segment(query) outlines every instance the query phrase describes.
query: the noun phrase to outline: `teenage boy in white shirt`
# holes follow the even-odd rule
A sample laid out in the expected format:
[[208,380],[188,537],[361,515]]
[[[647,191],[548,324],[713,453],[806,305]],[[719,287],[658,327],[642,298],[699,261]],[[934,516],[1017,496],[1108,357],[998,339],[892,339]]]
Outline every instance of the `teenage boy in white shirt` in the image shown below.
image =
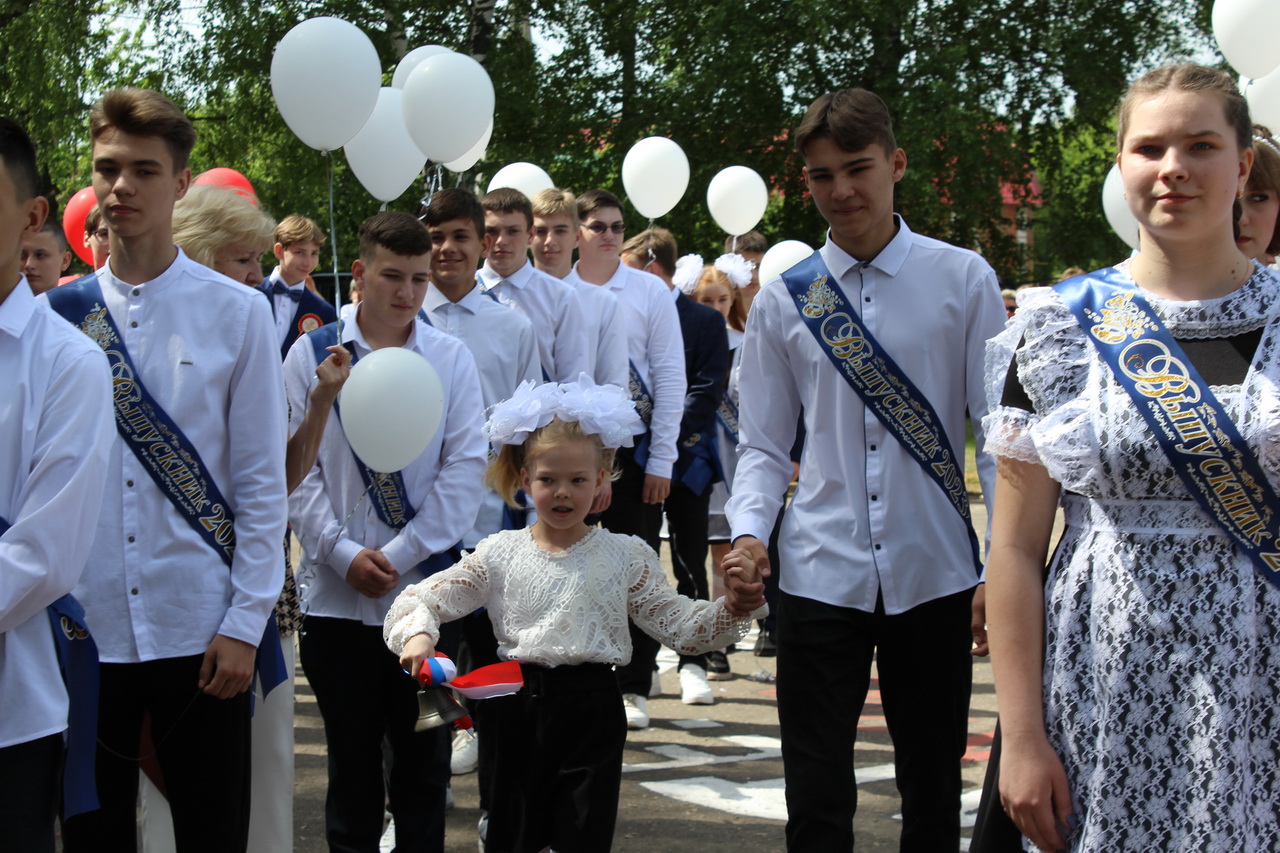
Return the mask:
[[115,431],[111,411],[111,378],[101,349],[35,298],[20,269],[23,240],[39,232],[48,210],[47,201],[35,193],[37,175],[35,150],[25,131],[9,119],[0,117],[0,363],[4,364],[9,390],[0,412],[0,621],[0,828],[5,849],[54,853],[54,826],[62,793],[58,781],[63,772],[64,734],[68,727],[69,701],[55,649],[55,631],[46,608],[75,587],[90,553],[107,475],[108,456]]
[[[357,460],[331,407],[315,466],[289,498],[290,520],[304,550],[299,576],[304,618],[299,644],[301,661],[324,720],[329,758],[326,833],[331,850],[376,850],[383,831],[384,801],[395,820],[397,846],[407,850],[442,851],[450,740],[444,727],[415,733],[417,687],[382,641],[383,618],[398,592],[456,560],[456,546],[475,523],[486,456],[480,384],[474,359],[463,343],[418,320],[431,272],[430,242],[423,224],[406,212],[383,212],[365,221],[360,230],[360,255],[352,270],[364,293],[353,322],[342,326],[342,343],[355,362],[384,347],[405,347],[429,361],[442,382],[445,403],[439,427],[421,455],[389,480],[397,500],[378,500],[383,488],[367,489],[377,476]],[[293,429],[306,417],[318,365],[337,336],[336,323],[299,338],[286,358],[284,370]],[[384,787],[383,741],[390,750]]]
[[[577,200],[568,190],[553,188],[538,192],[532,200],[533,220],[533,239],[531,243],[536,266],[539,270],[562,280],[576,291],[584,321],[584,335],[587,348],[587,361],[594,366],[589,371],[597,384],[613,384],[626,388],[628,372],[627,340],[620,318],[618,299],[606,288],[588,287],[571,273],[573,268],[573,250],[577,245],[578,223]],[[609,491],[607,486],[600,494],[607,499]]]
[[187,160],[196,137],[191,122],[160,93],[125,88],[108,92],[91,110],[93,188],[110,236],[110,259],[98,272],[46,294],[50,304],[102,346],[113,363],[114,382],[133,380],[132,394],[116,400],[132,437],[115,436],[103,505],[90,560],[75,594],[84,606],[102,660],[96,781],[102,808],[65,821],[62,840],[67,851],[134,848],[139,736],[144,716],[150,714],[180,850],[244,851],[248,827],[250,687],[258,654],[260,664],[279,664],[278,632],[269,618],[283,582],[286,409],[269,307],[257,292],[188,259],[172,242],[172,210],[191,184]]
[[[972,649],[985,655],[984,618],[975,533],[942,486],[898,439],[870,405],[909,393],[884,394],[884,385],[867,382],[867,405],[845,377],[884,370],[868,351],[871,337],[899,367],[893,375],[916,386],[910,397],[933,408],[933,429],[917,431],[917,449],[954,448],[947,489],[962,489],[966,413],[974,425],[983,490],[990,495],[995,467],[982,451],[981,418],[988,412],[983,383],[984,343],[1004,326],[1002,306],[994,272],[976,253],[914,234],[893,210],[895,186],[905,171],[906,155],[895,143],[890,114],[881,99],[863,89],[847,89],[821,96],[810,108],[794,137],[814,203],[829,225],[828,240],[815,256],[762,287],[752,306],[741,358],[739,459],[728,509],[735,547],[747,548],[761,564],[768,562],[766,544],[792,473],[789,454],[802,408],[807,431],[797,492],[783,523],[780,540],[783,573],[778,631],[778,704],[788,804],[787,845],[790,851],[850,851],[857,792],[851,757],[874,656],[903,799],[902,851],[956,850],[959,843],[960,759],[966,748]],[[915,406],[899,405],[895,411],[915,413]]]
[[484,264],[477,275],[481,286],[503,304],[512,306],[530,320],[536,333],[543,377],[552,382],[573,382],[582,373],[593,374],[594,365],[590,357],[588,333],[594,331],[587,323],[580,300],[575,298],[573,288],[557,278],[540,271],[529,261],[529,250],[533,235],[533,208],[528,198],[515,189],[502,188],[486,194],[480,201],[484,212],[484,235],[490,244]]
[[[579,235],[579,260],[569,278],[580,283],[580,288],[598,287],[612,293],[619,301],[627,342],[631,373],[627,386],[644,419],[647,433],[637,437],[635,448],[621,448],[615,463],[620,475],[613,485],[612,503],[601,519],[604,526],[614,532],[637,535],[658,551],[663,503],[670,491],[672,472],[677,456],[677,442],[687,388],[682,337],[677,311],[670,292],[660,278],[622,264],[619,256],[625,230],[621,200],[605,190],[591,190],[578,197]],[[632,625],[632,637],[635,648],[632,663],[618,673],[630,728],[648,726],[647,701],[657,643]]]

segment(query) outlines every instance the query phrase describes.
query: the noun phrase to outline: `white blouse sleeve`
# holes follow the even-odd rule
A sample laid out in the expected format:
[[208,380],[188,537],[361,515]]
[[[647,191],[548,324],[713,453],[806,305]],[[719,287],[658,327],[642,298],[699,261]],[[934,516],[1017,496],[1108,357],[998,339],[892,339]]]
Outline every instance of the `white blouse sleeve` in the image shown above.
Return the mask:
[[409,586],[396,597],[387,613],[384,623],[384,639],[390,649],[399,656],[409,638],[421,633],[429,634],[434,642],[438,640],[440,624],[461,618],[485,605],[489,594],[490,578],[484,563],[483,553],[487,548],[483,540],[474,552],[465,554],[459,562],[449,569],[432,575],[420,583]]

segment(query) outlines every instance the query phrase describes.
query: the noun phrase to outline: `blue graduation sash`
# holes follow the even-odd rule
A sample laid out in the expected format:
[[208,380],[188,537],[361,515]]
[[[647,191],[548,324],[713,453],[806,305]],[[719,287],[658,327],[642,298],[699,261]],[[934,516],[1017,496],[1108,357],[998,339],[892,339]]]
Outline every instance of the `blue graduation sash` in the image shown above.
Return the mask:
[[629,359],[628,393],[646,429],[644,433],[636,437],[633,452],[633,458],[636,464],[644,468],[647,462],[651,435],[650,426],[653,408],[653,398],[634,363]]
[[700,495],[713,483],[722,481],[724,477],[719,457],[716,440],[713,430],[692,433],[678,446],[678,456],[674,469],[675,477],[696,495]]
[[[235,546],[234,513],[210,476],[197,450],[143,385],[105,302],[96,275],[91,273],[68,285],[48,292],[49,305],[99,345],[107,356],[113,379],[113,398],[115,421],[120,437],[187,524],[217,553],[229,569],[232,565]],[[275,616],[270,614],[256,653],[255,666],[265,696],[287,677]]]
[[1191,495],[1248,556],[1260,573],[1274,584],[1280,587],[1280,501],[1253,453],[1210,388],[1138,290],[1113,267],[1064,281],[1055,287],[1141,415]]
[[[50,622],[61,675],[68,693],[69,707],[65,766],[63,774],[63,817],[70,817],[99,808],[96,785],[96,742],[99,692],[99,663],[97,647],[86,626],[83,608],[69,592],[45,608]],[[0,516],[0,537],[8,530],[11,525]]]
[[731,399],[726,391],[721,400],[716,412],[717,421],[722,428],[732,444],[736,446],[739,442],[739,432],[738,409]]
[[923,393],[917,388],[872,335],[825,266],[818,251],[781,275],[802,317],[802,321],[851,388],[943,492],[964,523],[969,538],[974,566],[981,574],[978,539],[972,525],[967,491],[960,468],[940,419]]

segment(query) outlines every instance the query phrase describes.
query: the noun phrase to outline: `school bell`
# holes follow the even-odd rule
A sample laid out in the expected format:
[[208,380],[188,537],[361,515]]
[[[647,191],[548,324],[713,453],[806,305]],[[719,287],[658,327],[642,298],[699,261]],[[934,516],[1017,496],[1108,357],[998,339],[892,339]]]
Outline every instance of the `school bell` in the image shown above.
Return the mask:
[[454,698],[449,690],[436,686],[424,686],[418,694],[419,714],[414,729],[415,733],[437,727],[451,724],[466,716],[467,712]]

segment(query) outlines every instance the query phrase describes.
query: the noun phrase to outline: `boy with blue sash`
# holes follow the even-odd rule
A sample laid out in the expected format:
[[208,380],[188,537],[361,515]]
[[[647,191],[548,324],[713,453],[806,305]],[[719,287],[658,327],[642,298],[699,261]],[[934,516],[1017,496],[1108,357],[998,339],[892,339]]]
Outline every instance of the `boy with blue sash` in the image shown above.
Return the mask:
[[797,493],[782,525],[778,703],[786,781],[789,851],[852,850],[856,789],[852,761],[856,724],[866,698],[874,658],[903,802],[902,851],[957,850],[959,843],[960,760],[966,748],[972,641],[985,648],[976,541],[968,513],[963,474],[966,408],[975,426],[980,477],[988,494],[993,468],[983,453],[979,419],[987,412],[983,382],[984,343],[1003,326],[1000,295],[992,269],[973,252],[914,234],[893,210],[894,190],[907,165],[884,102],[866,90],[848,89],[824,95],[812,104],[794,137],[814,202],[830,226],[826,244],[810,258],[762,287],[752,306],[742,351],[739,460],[728,510],[735,544],[767,563],[766,544],[792,473],[788,455],[802,408],[807,432]]
[[[700,600],[709,600],[707,569],[709,513],[712,484],[723,479],[715,433],[716,411],[725,389],[728,371],[728,339],[724,319],[718,311],[686,296],[673,282],[678,251],[675,237],[668,229],[654,227],[634,236],[623,245],[621,258],[626,266],[651,272],[664,282],[675,304],[682,337],[687,390],[684,402],[671,489],[663,505],[677,590],[681,595]],[[678,667],[683,704],[713,705],[714,695],[708,682],[706,655],[680,655]]]
[[[444,409],[438,429],[421,455],[400,472],[373,472],[353,453],[332,406],[314,466],[289,498],[290,520],[304,550],[298,580],[304,617],[299,644],[301,661],[324,720],[329,758],[329,787],[326,802],[326,835],[331,850],[376,850],[383,831],[384,805],[394,818],[398,849],[441,852],[444,842],[444,803],[449,774],[449,737],[445,727],[414,732],[418,714],[417,687],[382,641],[382,624],[389,606],[401,589],[454,562],[455,546],[475,523],[486,456],[480,383],[474,360],[463,343],[418,319],[431,271],[430,241],[423,225],[406,212],[383,212],[365,221],[360,230],[360,256],[351,270],[364,291],[353,323],[325,326],[297,340],[283,367],[293,429],[306,417],[318,366],[340,337],[354,364],[381,347],[406,347],[430,362],[443,386]],[[384,787],[384,741],[389,749]]]
[[109,92],[92,109],[93,187],[110,234],[110,259],[101,270],[46,295],[50,305],[101,347],[113,366],[117,435],[112,445],[106,493],[89,564],[76,590],[102,656],[97,774],[101,809],[65,821],[62,840],[67,851],[134,848],[139,738],[144,717],[149,714],[180,850],[244,851],[248,830],[250,693],[256,663],[267,688],[280,680],[278,634],[270,616],[284,579],[280,539],[285,528],[285,402],[268,305],[252,290],[186,258],[172,243],[172,208],[191,183],[186,163],[196,136],[190,121],[160,93],[128,88]]
[[[686,388],[682,337],[674,301],[660,278],[624,265],[619,258],[625,228],[621,201],[611,193],[599,189],[587,191],[577,198],[579,222],[578,243],[579,259],[568,279],[578,281],[581,288],[596,287],[613,294],[619,303],[621,327],[625,330],[630,369],[627,387],[642,419],[644,432],[637,436],[634,447],[620,449],[615,465],[620,475],[612,485],[611,503],[602,516],[602,524],[611,531],[639,536],[656,551],[660,548],[662,505],[670,491]],[[642,729],[648,725],[647,701],[659,644],[633,625],[631,630],[634,652],[631,662],[619,671],[629,728]]]
[[[55,849],[54,824],[62,794],[58,782],[63,769],[65,731],[73,747],[76,737],[86,737],[87,769],[69,756],[65,776],[68,785],[79,783],[92,798],[94,788],[92,776],[94,707],[88,709],[89,732],[81,731],[75,703],[67,695],[84,676],[74,672],[66,685],[59,669],[68,662],[63,646],[86,646],[91,669],[96,669],[96,651],[89,640],[76,638],[80,627],[57,611],[67,604],[89,556],[105,483],[112,436],[109,372],[102,351],[36,299],[20,270],[23,239],[39,233],[48,210],[47,201],[35,194],[37,175],[35,151],[24,130],[7,118],[0,118],[0,363],[5,365],[9,390],[0,412],[0,621],[0,842],[6,849],[50,853]],[[82,806],[69,788],[64,816]]]

